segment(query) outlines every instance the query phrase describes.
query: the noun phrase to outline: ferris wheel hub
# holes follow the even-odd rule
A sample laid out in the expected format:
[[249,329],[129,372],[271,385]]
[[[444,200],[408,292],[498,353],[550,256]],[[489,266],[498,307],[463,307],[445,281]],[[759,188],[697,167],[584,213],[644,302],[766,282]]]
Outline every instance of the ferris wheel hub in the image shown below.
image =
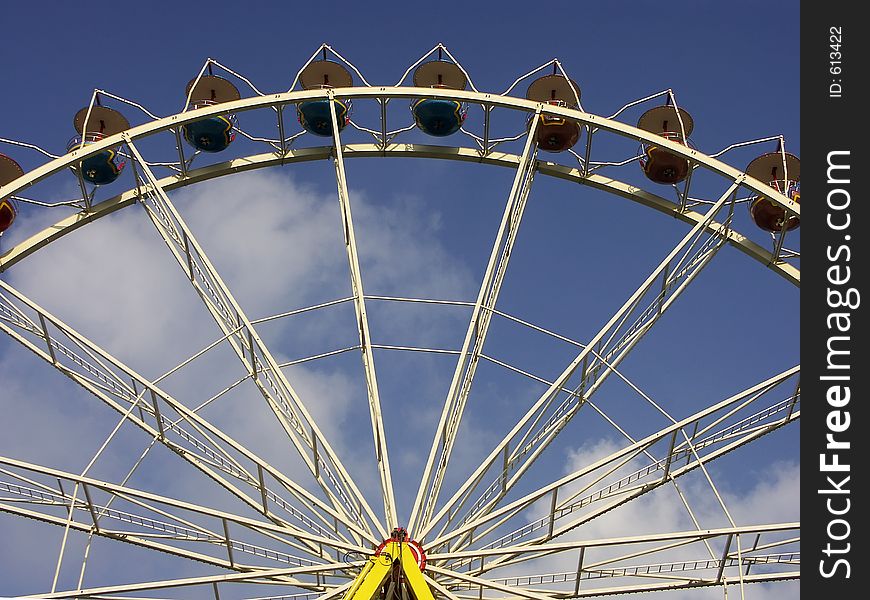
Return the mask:
[[421,544],[415,540],[411,539],[406,529],[402,527],[396,527],[391,533],[391,537],[384,540],[376,550],[374,555],[377,557],[385,553],[389,546],[396,543],[406,545],[413,556],[420,571],[424,571],[426,566],[426,554]]

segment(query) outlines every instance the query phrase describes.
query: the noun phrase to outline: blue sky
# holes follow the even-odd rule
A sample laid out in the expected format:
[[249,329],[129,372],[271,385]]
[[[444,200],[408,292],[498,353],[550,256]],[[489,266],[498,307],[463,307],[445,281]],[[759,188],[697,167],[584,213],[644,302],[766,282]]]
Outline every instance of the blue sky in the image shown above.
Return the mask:
[[[670,88],[695,119],[694,146],[710,154],[732,143],[782,134],[788,150],[800,156],[798,11],[795,2],[617,2],[599,3],[553,2],[542,8],[514,2],[450,4],[439,9],[411,3],[294,7],[287,3],[156,3],[106,6],[105,11],[58,2],[14,6],[5,35],[4,93],[0,98],[0,137],[32,142],[60,155],[74,132],[70,121],[97,87],[136,101],[162,117],[182,109],[184,87],[210,56],[247,77],[263,92],[286,92],[296,72],[321,43],[327,42],[360,69],[370,83],[392,85],[407,67],[440,41],[446,45],[482,90],[499,93],[524,73],[556,56],[581,89],[584,109],[606,117],[632,100]],[[65,238],[0,276],[153,378],[215,338],[215,330],[137,206]],[[347,161],[367,293],[474,301],[513,173],[496,167],[412,159]],[[578,340],[588,339],[687,231],[685,224],[630,202],[549,178],[537,177],[498,308]],[[331,163],[319,162],[217,180],[172,195],[252,319],[349,294]],[[798,363],[798,289],[734,249],[726,247],[622,367],[633,382],[680,417]],[[0,341],[1,406],[16,428],[0,444],[0,454],[79,472],[118,418],[4,336]],[[381,351],[376,356],[400,512],[407,514],[450,378],[455,358]],[[368,423],[359,357],[353,352],[287,372],[368,493],[373,491]],[[542,390],[539,384],[485,364],[478,374],[450,485],[457,485]],[[746,500],[745,521],[764,517],[765,497],[782,498],[790,492],[782,474],[796,474],[797,429],[757,441],[757,452],[725,457],[713,470],[734,502]],[[24,524],[0,513],[0,526],[15,543],[0,544],[1,596],[44,590],[52,575],[60,535],[46,525]],[[380,303],[370,307],[373,336],[382,344],[457,349],[461,343],[469,313],[447,308],[420,308]],[[355,344],[353,312],[348,305],[263,328],[263,337],[287,360]],[[617,444],[613,430],[592,414],[581,414],[529,476],[532,482],[548,481]],[[493,355],[548,379],[558,375],[573,350],[499,320],[487,343]],[[233,404],[216,410],[213,416],[290,472],[298,468],[277,443],[275,423],[244,422],[246,391]],[[662,423],[625,385],[612,381],[600,392],[601,406],[638,437]],[[171,456],[160,455],[139,474],[138,485],[224,506],[228,500],[201,487],[186,488]],[[106,545],[85,583],[190,575],[199,566],[118,568]],[[193,398],[230,382],[230,373],[218,373],[226,353],[167,383],[175,395]],[[143,440],[127,430],[97,470],[116,480],[141,451]],[[0,244],[1,251],[58,218],[28,205]],[[635,163],[607,174],[669,197],[670,190],[647,183]],[[39,185],[46,199],[66,199],[77,190],[73,176]],[[723,161],[742,169],[755,155],[776,149],[769,144],[724,155]],[[36,153],[0,144],[0,148],[30,170],[46,160]],[[771,244],[768,237],[754,228],[741,204],[734,225],[760,244]],[[84,541],[77,539],[61,581],[74,586]],[[699,177],[692,194],[715,200],[722,182]],[[638,149],[623,142],[602,159],[621,160]],[[668,509],[652,508],[668,526],[685,523]],[[371,108],[360,104],[353,115],[371,128]],[[709,509],[709,496],[696,481],[699,504]],[[481,113],[473,107],[467,124],[479,128]],[[623,117],[632,125],[644,108],[634,108]],[[516,133],[516,123],[504,117],[504,134]],[[105,199],[121,190],[108,187],[98,196]],[[350,141],[365,141],[361,133],[347,132]],[[143,115],[124,109],[135,125]],[[240,116],[242,128],[260,122]]]

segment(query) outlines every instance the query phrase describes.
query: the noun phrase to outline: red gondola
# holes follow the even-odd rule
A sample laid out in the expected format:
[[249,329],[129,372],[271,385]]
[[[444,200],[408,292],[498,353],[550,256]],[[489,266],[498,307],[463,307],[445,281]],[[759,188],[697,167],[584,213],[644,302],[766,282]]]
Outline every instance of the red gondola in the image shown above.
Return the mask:
[[[580,88],[576,83],[560,74],[551,74],[535,80],[529,87],[526,95],[528,99],[557,106],[577,108],[580,95]],[[579,123],[566,118],[541,114],[537,129],[536,140],[540,149],[551,152],[561,152],[569,149],[575,145],[579,139],[581,131],[581,127]]]
[[[670,105],[665,105],[652,108],[643,114],[640,118],[637,126],[641,129],[654,133],[674,142],[685,145],[689,136],[693,130],[694,124],[691,115],[682,108],[678,109]],[[644,154],[640,162],[642,168],[647,177],[655,183],[671,185],[681,182],[687,177],[690,169],[689,161],[685,158],[675,154],[655,144],[643,144],[643,150]]]
[[[3,154],[0,154],[0,188],[6,185],[23,175],[23,171],[16,161]],[[16,205],[11,198],[2,198],[0,201],[0,234],[9,229],[14,221],[17,213]]]
[[[800,204],[800,160],[793,154],[777,151],[762,155],[750,162],[746,170],[747,174],[765,183],[772,188],[796,202]],[[764,195],[752,197],[750,204],[750,213],[753,220],[759,228],[771,232],[789,231],[799,227],[799,218],[794,215],[787,215],[785,209],[773,202]]]

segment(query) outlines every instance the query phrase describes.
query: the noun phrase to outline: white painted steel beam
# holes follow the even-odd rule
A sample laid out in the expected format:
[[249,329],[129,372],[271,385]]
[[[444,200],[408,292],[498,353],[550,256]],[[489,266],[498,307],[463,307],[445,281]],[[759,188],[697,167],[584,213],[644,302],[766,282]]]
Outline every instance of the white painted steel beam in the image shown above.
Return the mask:
[[[195,533],[194,528],[209,537],[209,541],[221,540],[223,535],[217,532],[219,523],[225,521],[257,533],[268,533],[304,539],[315,544],[350,552],[367,553],[369,548],[292,530],[285,526],[268,521],[262,521],[201,505],[126,486],[100,480],[8,457],[0,456],[0,465],[25,472],[75,484],[86,485],[100,491],[123,499],[137,506],[186,525],[177,525],[179,533]],[[178,515],[169,513],[162,509],[156,508],[156,505],[168,507],[217,521],[211,529],[202,528]],[[58,494],[55,491],[54,496],[59,496],[61,501],[70,507],[88,511],[87,503],[81,500],[76,501],[75,505],[70,504],[72,497],[68,494]],[[321,564],[324,560],[318,556],[316,560],[308,559],[299,559],[314,564]],[[95,510],[100,511],[103,507],[98,506]]]
[[[305,540],[305,534],[262,505],[260,483],[253,471],[262,469],[305,506],[316,516],[325,515],[365,538],[370,535],[340,512],[325,503],[215,426],[98,346],[0,279],[0,328],[6,333],[121,414],[127,414],[127,418],[251,507],[299,534]],[[267,490],[273,505],[278,505],[307,528],[325,537],[336,534],[328,520],[323,527],[318,525],[306,513]],[[33,311],[51,327],[47,330],[16,323],[20,329],[27,331],[33,339],[29,339],[8,325],[21,309]],[[84,349],[100,361],[96,365],[68,352],[61,353],[56,350],[67,348],[56,339],[62,336],[76,346]],[[164,413],[171,412],[202,435],[220,442],[222,447],[205,442],[181,428],[156,407],[162,407]],[[257,493],[252,497],[240,490],[226,475],[241,481]],[[240,469],[237,460],[252,462],[252,468]],[[139,403],[141,411],[128,412],[130,403]],[[47,339],[55,350],[53,355],[43,348]],[[237,459],[225,460],[231,450]],[[132,382],[134,387],[116,382]],[[378,539],[373,537],[368,540],[374,544]],[[70,357],[76,358],[77,362],[71,362]],[[12,300],[19,304],[10,306]]]
[[[504,484],[500,480],[521,459],[527,457],[525,465],[529,465],[564,426],[579,406],[579,399],[572,405],[563,404],[550,419],[553,428],[527,444],[526,440],[536,425],[544,416],[559,392],[580,368],[580,390],[587,384],[587,367],[589,362],[597,360],[604,348],[601,344],[609,344],[625,322],[636,310],[640,302],[667,271],[672,262],[694,243],[700,234],[706,230],[706,226],[726,204],[742,181],[743,175],[732,183],[706,215],[705,220],[696,224],[659,264],[647,278],[591,340],[588,344],[564,370],[548,389],[519,420],[432,519],[417,535],[423,540],[442,519],[447,519],[442,529],[442,533],[452,518],[470,497],[492,466],[508,452],[508,463],[496,479],[470,509],[470,514],[484,514],[493,508],[518,480],[527,467],[520,466],[518,473]],[[635,332],[641,334],[648,331],[648,327]]]
[[[564,118],[646,144],[654,144],[701,167],[723,176],[732,181],[743,175],[741,171],[694,149],[624,123],[567,107],[563,107],[507,96],[465,90],[385,86],[374,87],[343,88],[335,96],[345,99],[365,99],[384,100],[394,98],[440,98],[492,107],[532,113],[539,109],[543,115]],[[62,156],[29,172],[0,189],[0,197],[8,197],[55,173],[65,170],[86,158],[104,150],[118,146],[128,139],[132,141],[176,128],[210,116],[239,113],[260,108],[272,109],[314,99],[328,99],[332,91],[328,89],[310,89],[249,98],[218,104],[180,113],[134,127]],[[766,196],[775,204],[784,208],[791,215],[800,216],[800,205],[760,181],[747,177],[744,185],[757,194]]]
[[[743,576],[740,581],[721,581],[697,579],[646,584],[640,584],[583,590],[579,590],[575,593],[569,592],[553,593],[547,596],[552,600],[565,600],[573,598],[586,598],[648,592],[688,590],[711,587],[719,587],[724,588],[729,585],[767,583],[800,579],[800,571],[790,571],[786,572]],[[500,596],[500,600],[519,600],[527,597],[519,594]],[[480,596],[474,595],[457,595],[458,600],[478,600]]]
[[[446,573],[458,573],[454,567],[444,568],[444,576],[439,580],[443,585],[455,591],[488,587],[486,582],[494,582],[511,587],[574,581],[573,592],[565,590],[534,590],[546,594],[553,594],[559,598],[575,597],[580,591],[580,581],[610,578],[646,578],[681,581],[685,583],[699,581],[722,583],[720,578],[695,576],[683,577],[672,573],[677,572],[731,568],[741,569],[752,564],[766,564],[774,567],[799,564],[799,553],[787,550],[788,546],[798,543],[799,539],[791,537],[781,538],[783,534],[799,530],[799,523],[776,523],[773,524],[650,534],[624,537],[588,539],[550,544],[551,552],[530,554],[531,548],[516,545],[513,550],[495,549],[430,554],[431,559],[439,563],[469,564],[469,568],[458,572],[476,575],[477,581],[466,581],[466,585],[455,585],[462,578],[452,578]],[[617,555],[593,562],[579,563],[577,571],[558,574],[539,573],[535,575],[502,577],[489,579],[480,576],[488,569],[471,566],[486,557],[498,559],[525,552],[530,561],[560,553],[580,551],[581,555],[593,549],[623,550]],[[766,546],[784,548],[779,554],[769,555],[726,556],[724,560],[706,558],[696,559],[686,558],[683,548],[696,544],[742,536],[775,538]],[[667,562],[638,565],[635,560],[640,557],[660,557]],[[649,584],[633,582],[618,588],[623,591],[643,591],[635,587]],[[679,561],[668,560],[676,549],[680,551]],[[585,593],[592,593],[596,589],[589,589]]]
[[[537,548],[541,551],[536,554],[521,554],[497,559],[483,565],[480,570],[487,571],[495,568],[506,567],[552,554],[550,541],[612,510],[617,507],[652,491],[669,482],[660,478],[659,480],[627,489],[620,495],[616,494],[602,499],[612,498],[610,501],[560,527],[547,535],[526,541],[522,547],[529,549]],[[786,420],[772,424],[768,429],[752,432],[716,450],[703,455],[700,460],[694,459],[685,465],[673,470],[669,479],[676,479],[689,472],[724,455],[796,420],[800,415],[796,413]]]
[[[438,548],[446,542],[481,526],[505,514],[515,513],[564,486],[626,457],[639,455],[642,451],[663,440],[667,440],[675,431],[679,431],[707,417],[741,402],[747,397],[759,391],[768,389],[781,383],[799,372],[799,367],[794,367],[776,376],[720,402],[714,404],[688,417],[661,429],[657,432],[648,436],[551,483],[544,486],[496,510],[490,512],[454,529],[450,532],[430,541],[428,547]],[[792,416],[799,415],[796,410]],[[758,431],[751,434],[758,435]]]
[[[664,562],[625,566],[614,565],[609,567],[593,566],[583,567],[579,577],[577,571],[571,571],[555,573],[544,573],[494,578],[489,580],[513,587],[523,587],[527,589],[531,586],[577,582],[590,580],[626,577],[641,577],[673,579],[675,574],[682,574],[707,570],[743,566],[766,565],[785,565],[794,566],[800,564],[799,552],[786,552],[777,554],[744,557],[742,560],[730,556],[724,560],[701,557]],[[477,589],[469,584],[459,585],[451,584],[452,589]],[[548,594],[565,593],[563,589],[540,590]],[[684,576],[679,579],[689,580],[698,579],[698,576],[690,577]],[[616,561],[607,561],[610,565]]]
[[[538,544],[559,536],[596,516],[587,514],[567,527],[554,530],[544,536],[528,539],[532,534],[556,523],[575,512],[610,498],[622,498],[622,503],[629,493],[632,498],[689,471],[683,467],[671,469],[672,465],[688,461],[685,466],[696,465],[697,461],[685,443],[671,448],[666,456],[637,469],[615,481],[610,481],[591,491],[591,484],[560,502],[548,516],[526,524],[480,547],[486,549],[519,544]],[[722,429],[706,437],[693,436],[692,447],[697,451],[735,439],[740,446],[757,439],[759,432],[768,433],[793,421],[793,414],[785,415],[791,400],[786,399],[740,422]],[[658,476],[659,472],[664,472],[657,482],[649,480],[650,476]],[[702,458],[706,462],[716,457],[708,454]],[[732,444],[729,449],[736,447]]]
[[[197,291],[204,304],[230,342],[231,346],[250,374],[251,378],[285,431],[313,476],[338,510],[365,530],[369,538],[373,537],[372,524],[379,528],[382,538],[386,536],[363,496],[283,372],[172,202],[135,145],[128,137],[127,144],[143,177],[140,199],[157,230]],[[371,522],[365,520],[367,515]]]
[[537,152],[536,134],[540,119],[537,110],[531,123],[497,234],[491,252],[444,405],[414,503],[408,525],[409,530],[413,532],[420,527],[428,523],[434,510],[446,472],[492,317],[520,226],[536,169],[535,157]]
[[[724,237],[711,237],[692,254],[687,265],[685,258],[697,243],[690,244],[684,258],[674,264],[669,264],[663,273],[661,290],[648,289],[647,294],[655,290],[657,294],[631,325],[626,328],[630,316],[639,311],[643,295],[637,298],[637,302],[619,323],[613,326],[608,337],[593,348],[590,355],[583,359],[581,380],[544,422],[539,425],[549,407],[545,407],[535,419],[535,423],[514,446],[513,452],[506,454],[504,469],[468,512],[465,519],[469,519],[490,509],[517,483],[533,463],[569,422],[583,404],[591,398],[604,381],[618,366],[645,334],[665,312],[722,246]],[[556,390],[555,383],[549,383],[556,392],[565,391],[564,387]]]
[[[221,583],[283,583],[289,585],[294,585],[288,577],[292,575],[334,571],[359,566],[359,562],[354,563],[336,563],[311,569],[290,568],[272,569],[254,568],[246,572],[205,576],[130,584],[126,584],[57,592],[52,594],[40,594],[37,598],[46,599],[56,599],[90,597],[144,591],[169,589]],[[331,589],[332,586],[319,586],[324,589]],[[28,598],[37,596],[22,596]]]
[[333,162],[335,170],[339,207],[342,219],[345,249],[348,261],[361,354],[366,383],[366,387],[375,453],[385,514],[385,526],[381,530],[383,537],[387,538],[387,531],[391,531],[399,525],[392,480],[386,434],[384,427],[374,357],[366,307],[363,283],[343,156],[343,151],[337,117],[333,90],[329,90],[329,102],[334,151]]

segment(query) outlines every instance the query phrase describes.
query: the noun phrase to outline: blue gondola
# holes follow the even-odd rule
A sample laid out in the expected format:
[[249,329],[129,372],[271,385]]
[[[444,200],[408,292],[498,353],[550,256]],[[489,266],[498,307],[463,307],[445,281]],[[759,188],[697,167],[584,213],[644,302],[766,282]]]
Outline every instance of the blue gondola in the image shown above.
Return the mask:
[[215,153],[225,149],[236,139],[233,130],[236,125],[235,115],[218,115],[199,120],[182,127],[183,136],[188,143],[198,150]]
[[[237,120],[234,114],[227,114],[208,117],[189,123],[181,128],[183,137],[191,146],[200,151],[214,153],[225,150],[235,139],[234,130],[237,126]],[[240,99],[240,94],[237,88],[230,82],[224,78],[209,74],[190,81],[185,89],[190,99],[188,108],[192,110]]]
[[[74,116],[74,126],[78,134],[67,143],[67,152],[71,152],[98,142],[129,128],[129,123],[126,118],[117,111],[98,105],[82,109]],[[118,147],[111,147],[102,150],[85,158],[79,163],[80,173],[83,180],[94,185],[106,185],[115,181],[123,170],[125,163],[119,162]]]
[[[320,136],[330,137],[333,135],[331,114],[329,100],[320,99],[300,103],[297,107],[297,116],[300,124],[307,132]],[[339,131],[342,131],[349,122],[350,101],[335,99],[335,106],[336,115]]]
[[[448,136],[456,132],[462,127],[467,115],[467,107],[460,101],[448,98],[423,98],[415,101],[410,105],[417,127],[427,134],[438,137]],[[440,59],[422,63],[415,71],[413,77],[414,85],[418,87],[427,87],[435,89],[452,89],[461,90],[466,88],[468,78],[457,64]]]
[[[117,149],[108,148],[81,160],[81,175],[84,180],[94,185],[105,185],[114,182],[119,176],[125,165],[125,162],[117,162]],[[75,136],[68,143],[66,151],[70,152],[82,148],[82,136]],[[84,147],[100,141],[107,136],[100,134],[89,134],[85,136]]]
[[440,137],[451,135],[460,129],[467,116],[467,109],[459,101],[447,99],[420,99],[411,104],[416,124],[421,130],[430,135]]
[[[330,60],[326,60],[324,50],[324,58],[310,63],[304,67],[300,74],[300,84],[304,90],[351,87],[353,82],[352,77],[348,70],[340,64]],[[297,117],[300,124],[306,131],[315,135],[326,137],[331,137],[333,133],[330,100],[326,99],[316,99],[300,102],[297,106]],[[351,100],[335,98],[336,119],[340,133],[350,121]]]

